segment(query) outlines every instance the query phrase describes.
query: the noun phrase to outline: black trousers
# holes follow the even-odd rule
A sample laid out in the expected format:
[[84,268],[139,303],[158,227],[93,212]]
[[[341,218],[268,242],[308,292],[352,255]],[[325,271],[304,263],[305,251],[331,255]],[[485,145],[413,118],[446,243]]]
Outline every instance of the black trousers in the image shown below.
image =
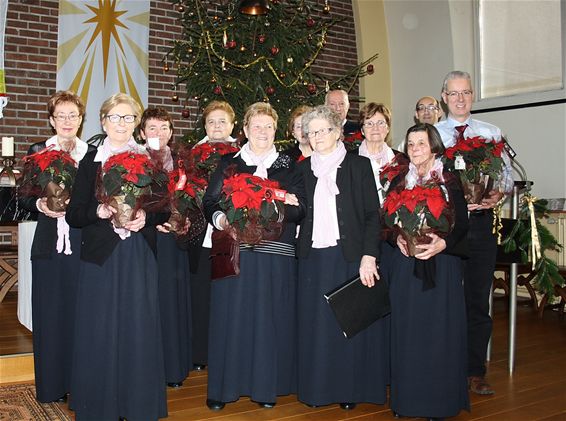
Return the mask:
[[198,256],[198,266],[196,266],[196,271],[191,273],[190,282],[191,290],[192,320],[193,324],[192,329],[192,346],[193,364],[206,365],[208,360],[208,342],[210,305],[211,275],[210,249],[202,247]]
[[488,343],[492,332],[492,320],[489,314],[489,297],[494,275],[497,252],[497,241],[495,236],[492,232],[493,216],[491,210],[484,213],[470,213],[468,237],[470,252],[470,258],[464,261],[464,284],[467,315],[468,339],[468,376],[484,376],[486,372],[485,363]]

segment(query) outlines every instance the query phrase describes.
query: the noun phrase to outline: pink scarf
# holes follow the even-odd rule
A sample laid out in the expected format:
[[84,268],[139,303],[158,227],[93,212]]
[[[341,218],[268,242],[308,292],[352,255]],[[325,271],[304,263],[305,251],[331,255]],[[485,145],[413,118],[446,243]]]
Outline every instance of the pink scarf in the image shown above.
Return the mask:
[[315,151],[311,156],[311,168],[317,179],[314,195],[313,247],[320,248],[329,247],[337,245],[337,239],[339,235],[335,213],[335,209],[329,210],[326,205],[332,199],[339,194],[339,190],[333,175],[343,161],[347,152],[342,142],[338,142],[337,148],[333,152],[328,155],[322,155]]
[[266,179],[268,178],[267,170],[273,163],[279,155],[274,145],[266,154],[260,156],[255,154],[251,149],[249,142],[248,141],[241,149],[236,156],[241,155],[241,158],[245,161],[246,165],[251,166],[257,166],[256,170],[253,175]]
[[371,154],[368,149],[367,140],[365,140],[360,144],[359,149],[359,155],[366,157],[373,161],[374,161],[378,164],[380,168],[390,161],[390,150],[392,155],[393,154],[391,149],[388,145],[384,143],[381,151],[375,154]]

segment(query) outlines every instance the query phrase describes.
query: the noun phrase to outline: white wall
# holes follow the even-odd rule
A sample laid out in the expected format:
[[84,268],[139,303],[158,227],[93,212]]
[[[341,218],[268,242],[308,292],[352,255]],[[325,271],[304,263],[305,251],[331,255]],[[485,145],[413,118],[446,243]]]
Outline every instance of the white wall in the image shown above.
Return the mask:
[[[384,0],[384,6],[389,46],[392,93],[393,134],[394,146],[401,141],[406,130],[413,122],[414,105],[418,98],[425,95],[439,96],[443,77],[450,71],[456,69],[474,73],[472,0],[430,0],[421,1]],[[474,117],[497,125],[508,137],[517,154],[517,159],[526,168],[528,176],[534,183],[533,194],[541,198],[566,198],[566,103],[549,106],[475,114]],[[525,56],[528,57],[528,48],[535,46],[525,46]],[[366,97],[371,97],[371,92],[365,92]]]

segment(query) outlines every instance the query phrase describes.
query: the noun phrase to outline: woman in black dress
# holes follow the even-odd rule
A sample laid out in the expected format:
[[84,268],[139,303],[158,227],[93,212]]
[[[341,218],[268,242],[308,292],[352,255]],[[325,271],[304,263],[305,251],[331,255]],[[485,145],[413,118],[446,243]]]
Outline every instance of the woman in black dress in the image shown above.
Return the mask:
[[77,310],[75,329],[75,347],[71,388],[72,404],[77,420],[115,421],[120,417],[132,420],[153,420],[167,416],[166,390],[158,295],[158,277],[155,250],[156,225],[166,222],[169,214],[156,214],[138,210],[133,220],[126,223],[123,228],[118,228],[110,221],[117,209],[98,201],[95,191],[98,174],[102,165],[113,155],[125,152],[147,153],[144,147],[136,143],[132,135],[142,111],[138,103],[128,95],[120,93],[108,98],[100,108],[100,121],[107,136],[97,151],[87,153],[79,169],[66,217],[71,226],[82,228],[81,268],[78,275]]
[[298,163],[308,157],[312,154],[312,149],[308,140],[303,134],[302,125],[302,115],[313,108],[307,105],[298,105],[290,114],[288,123],[287,132],[288,138],[292,138],[296,145],[282,152],[288,155]]
[[[198,370],[205,369],[208,359],[208,347],[211,277],[210,249],[211,245],[212,225],[208,224],[206,230],[192,242],[188,246],[191,274],[190,278],[192,307],[192,345],[193,369]],[[237,147],[237,140],[231,136],[234,127],[235,113],[230,104],[224,101],[212,101],[204,108],[202,119],[206,133],[206,136],[196,145],[221,143]]]
[[283,233],[277,241],[263,241],[257,245],[241,244],[239,276],[212,281],[208,364],[208,408],[215,410],[222,409],[226,402],[238,400],[242,396],[248,396],[262,407],[273,407],[278,396],[296,392],[295,376],[296,365],[296,266],[294,241],[295,225],[304,215],[303,183],[299,173],[294,169],[295,163],[286,155],[279,154],[273,146],[278,115],[268,103],[259,102],[251,105],[246,112],[244,119],[244,132],[249,140],[238,153],[224,155],[211,179],[203,201],[207,218],[217,229],[232,229],[219,205],[223,183],[228,169],[278,181],[282,189],[286,190]]
[[[167,223],[157,227],[157,259],[159,278],[158,286],[165,367],[165,378],[169,387],[180,387],[192,367],[191,332],[191,293],[189,283],[189,264],[187,252],[178,245],[175,234],[168,231]],[[140,136],[145,142],[151,157],[168,172],[173,170],[173,158],[169,144],[173,134],[173,123],[171,117],[167,111],[161,108],[147,108],[142,115],[139,130]]]
[[389,378],[389,332],[387,319],[381,319],[350,339],[346,339],[323,295],[359,274],[365,286],[372,287],[379,279],[377,264],[379,260],[380,234],[379,201],[370,162],[356,153],[347,153],[342,141],[342,122],[340,116],[326,106],[318,106],[303,116],[302,127],[315,152],[298,165],[304,178],[308,202],[307,215],[301,223],[297,252],[299,261],[298,309],[298,399],[308,405],[315,406],[339,403],[343,409],[353,409],[359,401],[383,404],[386,400],[386,388]]
[[[20,200],[21,205],[27,210],[38,214],[38,223],[31,248],[32,270],[32,313],[35,383],[37,400],[41,402],[64,401],[70,388],[76,297],[76,275],[79,271],[81,235],[80,229],[70,228],[65,221],[65,211],[58,212],[50,210],[47,206],[47,199],[34,196],[30,196]],[[48,140],[31,145],[27,155],[34,154],[46,148],[67,151],[77,164],[91,148],[76,136],[81,125],[85,110],[83,102],[79,96],[69,91],[59,91],[50,97],[47,106],[50,123],[56,134]]]
[[431,124],[417,124],[408,130],[404,148],[410,159],[408,170],[398,176],[390,190],[410,189],[415,185],[429,182],[440,174],[440,184],[445,186],[454,215],[454,228],[445,239],[430,233],[431,243],[419,246],[423,251],[412,257],[408,256],[406,241],[399,235],[395,239],[397,246],[383,275],[389,281],[391,305],[391,377],[390,406],[396,415],[414,417],[425,417],[436,420],[456,415],[463,409],[469,409],[466,367],[466,322],[461,257],[466,253],[467,207],[459,182],[451,173],[445,172],[439,157],[444,153],[444,146],[436,129]]

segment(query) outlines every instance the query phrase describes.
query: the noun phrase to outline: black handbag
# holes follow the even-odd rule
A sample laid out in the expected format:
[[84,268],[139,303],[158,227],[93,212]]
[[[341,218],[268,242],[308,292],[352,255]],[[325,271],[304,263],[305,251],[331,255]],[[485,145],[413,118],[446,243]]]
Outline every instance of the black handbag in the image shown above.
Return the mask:
[[233,236],[229,231],[215,229],[212,234],[212,247],[210,255],[211,261],[211,280],[215,280],[222,279],[239,275],[240,271],[239,262],[240,248],[238,239]]

